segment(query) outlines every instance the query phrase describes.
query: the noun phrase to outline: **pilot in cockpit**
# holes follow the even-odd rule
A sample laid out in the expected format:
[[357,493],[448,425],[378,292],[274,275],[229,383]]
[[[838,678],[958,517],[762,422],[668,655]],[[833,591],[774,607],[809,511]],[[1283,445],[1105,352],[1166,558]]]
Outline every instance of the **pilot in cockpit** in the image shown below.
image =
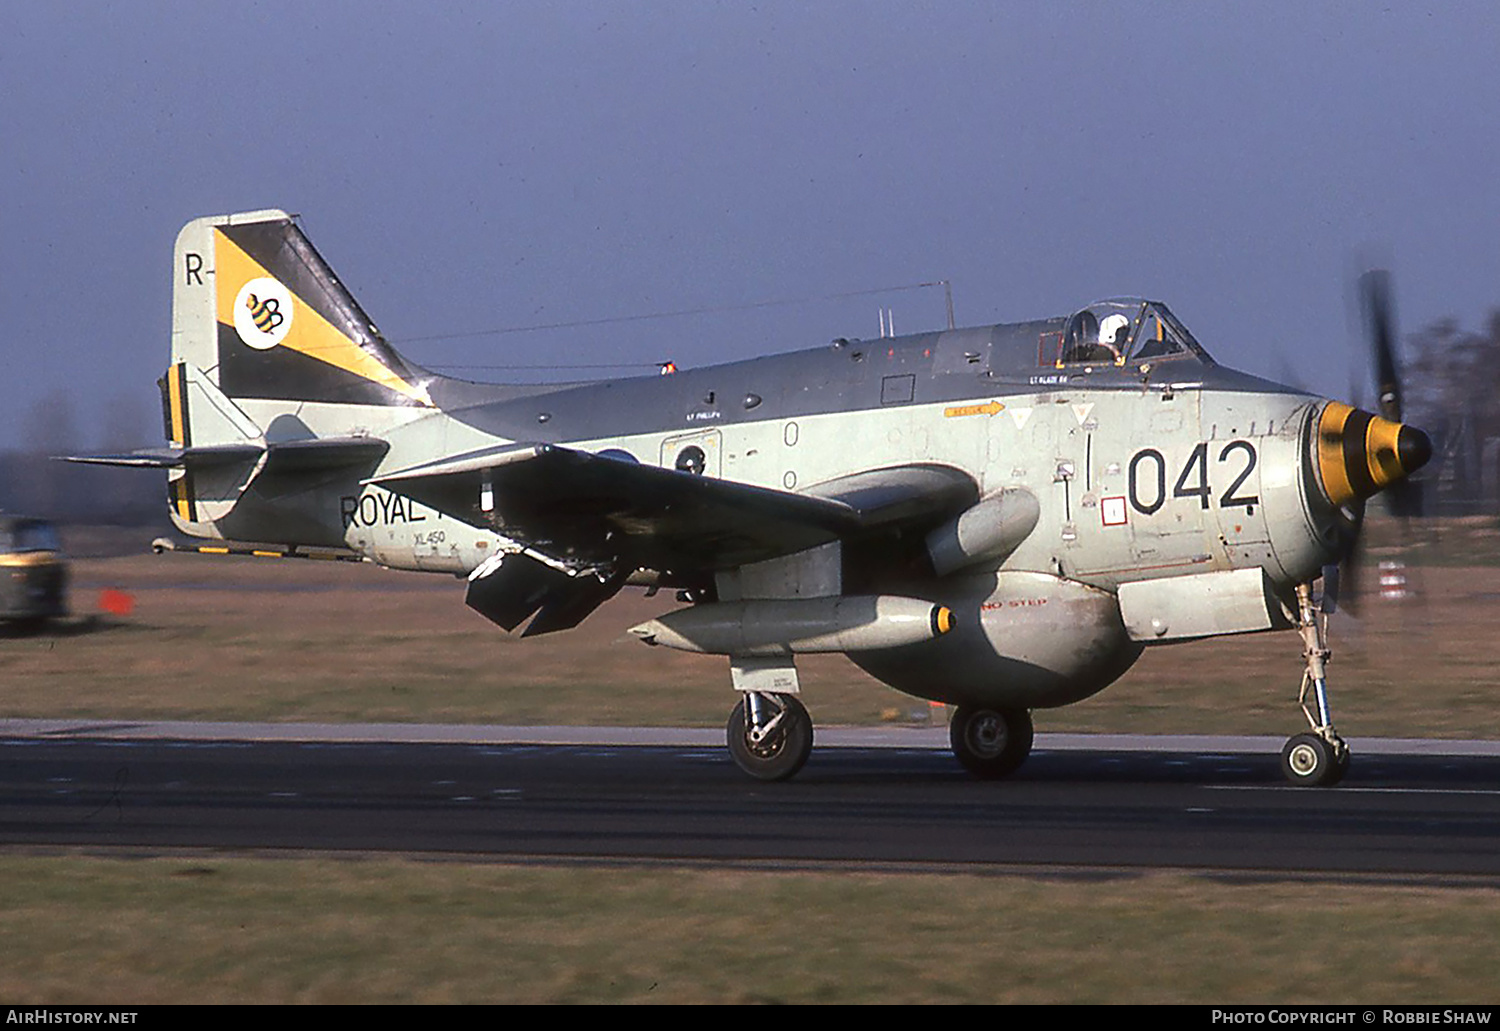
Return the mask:
[[1062,359],[1064,363],[1098,363],[1121,364],[1128,345],[1130,320],[1122,314],[1113,313],[1100,320],[1087,308],[1071,317],[1066,329]]
[[1124,314],[1114,313],[1101,320],[1099,338],[1101,348],[1108,352],[1095,360],[1109,360],[1118,363],[1122,362],[1128,346],[1130,321]]

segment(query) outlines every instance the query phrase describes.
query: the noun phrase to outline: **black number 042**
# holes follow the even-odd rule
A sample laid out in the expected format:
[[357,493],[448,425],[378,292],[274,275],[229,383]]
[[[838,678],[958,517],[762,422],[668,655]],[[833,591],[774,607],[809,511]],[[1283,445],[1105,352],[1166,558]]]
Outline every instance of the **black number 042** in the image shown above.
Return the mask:
[[[1167,463],[1161,452],[1153,448],[1146,448],[1136,453],[1128,465],[1129,502],[1140,513],[1150,515],[1159,510],[1167,499]],[[1233,440],[1218,452],[1216,465],[1231,466],[1232,483],[1219,497],[1219,508],[1244,507],[1250,510],[1259,503],[1258,495],[1239,493],[1257,464],[1257,453],[1253,444],[1245,440]],[[1205,442],[1197,445],[1188,456],[1173,486],[1171,497],[1197,499],[1202,509],[1208,509],[1213,492],[1209,475],[1209,445]],[[1232,469],[1239,466],[1236,476]]]

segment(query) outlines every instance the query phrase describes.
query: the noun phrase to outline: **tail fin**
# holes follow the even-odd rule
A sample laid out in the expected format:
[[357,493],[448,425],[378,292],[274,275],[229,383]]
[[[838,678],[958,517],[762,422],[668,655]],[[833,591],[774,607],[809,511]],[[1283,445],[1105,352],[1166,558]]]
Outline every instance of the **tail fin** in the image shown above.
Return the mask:
[[167,470],[170,518],[180,531],[195,536],[337,547],[345,542],[338,506],[339,490],[354,490],[374,471],[390,446],[377,434],[434,405],[426,389],[434,378],[395,352],[289,216],[278,210],[196,219],[180,231],[175,246],[171,364],[159,382],[168,446],[112,455],[71,456],[71,461]]
[[202,370],[224,396],[232,400],[252,399],[371,406],[433,406],[425,386],[429,375],[404,360],[385,339],[289,215],[279,209],[196,219],[181,230],[175,247],[172,349],[173,368],[185,364]]

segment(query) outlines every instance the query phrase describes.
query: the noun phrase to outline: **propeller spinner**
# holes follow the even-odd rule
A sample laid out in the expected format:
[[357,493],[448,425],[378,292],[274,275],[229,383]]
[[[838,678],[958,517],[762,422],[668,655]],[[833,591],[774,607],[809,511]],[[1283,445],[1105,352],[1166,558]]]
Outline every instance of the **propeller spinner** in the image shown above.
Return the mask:
[[1334,505],[1343,506],[1362,501],[1389,487],[1401,483],[1430,460],[1432,447],[1429,437],[1421,430],[1384,417],[1370,414],[1338,402],[1330,402],[1320,415],[1317,432],[1317,460],[1325,494]]

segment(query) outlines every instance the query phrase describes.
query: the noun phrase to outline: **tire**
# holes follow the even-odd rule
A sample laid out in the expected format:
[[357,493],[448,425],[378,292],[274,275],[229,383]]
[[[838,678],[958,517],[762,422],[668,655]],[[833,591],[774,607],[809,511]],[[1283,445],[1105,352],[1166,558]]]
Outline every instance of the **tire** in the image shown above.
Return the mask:
[[1298,786],[1332,786],[1341,780],[1348,767],[1348,753],[1346,748],[1342,759],[1337,756],[1334,746],[1321,736],[1311,733],[1303,733],[1294,736],[1287,741],[1281,753],[1282,770],[1289,783]]
[[1334,769],[1330,778],[1324,786],[1334,786],[1340,783],[1345,777],[1349,769],[1351,761],[1351,751],[1345,744],[1336,755]]
[[794,695],[765,695],[771,704],[780,706],[785,712],[782,722],[770,736],[757,744],[750,741],[746,699],[742,698],[732,711],[726,727],[727,742],[731,756],[740,769],[754,778],[763,781],[784,781],[796,775],[809,758],[813,743],[813,726],[806,709]]
[[1033,743],[1034,729],[1029,711],[1022,709],[1000,709],[960,706],[956,711],[950,724],[950,740],[954,754],[967,771],[983,779],[1000,779],[1012,773],[1028,758]]

